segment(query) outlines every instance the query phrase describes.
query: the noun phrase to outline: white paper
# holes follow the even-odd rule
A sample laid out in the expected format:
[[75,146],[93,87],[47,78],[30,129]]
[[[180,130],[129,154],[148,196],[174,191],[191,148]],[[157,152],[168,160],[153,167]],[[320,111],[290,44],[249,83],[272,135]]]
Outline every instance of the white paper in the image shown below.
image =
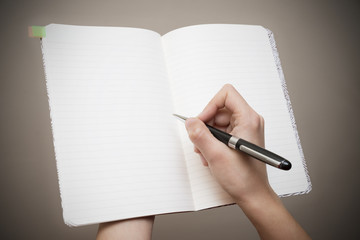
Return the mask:
[[87,27],[51,24],[46,27],[46,36],[42,41],[44,62],[54,142],[64,219],[68,225],[75,226],[171,212],[191,211],[233,203],[231,197],[221,189],[193,151],[193,146],[189,140],[184,125],[173,117],[172,112],[187,116],[196,116],[225,83],[233,84],[250,105],[265,118],[266,148],[291,160],[293,167],[288,173],[268,166],[269,182],[278,195],[289,195],[304,192],[310,187],[306,170],[303,165],[301,148],[287,100],[288,96],[279,75],[267,31],[259,26],[213,24],[188,27],[175,30],[162,37],[157,33],[142,29],[107,27]]
[[[265,120],[265,138],[266,148],[292,161],[292,171],[281,171],[272,167],[268,166],[269,182],[278,195],[293,194],[307,190],[309,186],[301,157],[302,153],[297,144],[286,101],[274,58],[267,31],[263,27],[258,26],[221,24],[213,24],[187,27],[175,30],[163,36],[163,40],[168,70],[176,113],[187,116],[195,116],[201,112],[208,102],[225,83],[230,83],[237,89],[246,100]],[[199,158],[193,151],[192,145],[184,128],[180,127],[192,189],[195,201],[196,209],[203,209],[214,205],[232,202],[213,179],[208,169],[203,167]]]
[[193,206],[187,173],[179,140],[172,115],[172,105],[162,51],[160,36],[150,31],[126,28],[102,28],[55,25],[50,25],[46,27],[47,36],[43,40],[43,50],[57,164],[64,217],[66,223],[73,226],[147,215],[187,210]]

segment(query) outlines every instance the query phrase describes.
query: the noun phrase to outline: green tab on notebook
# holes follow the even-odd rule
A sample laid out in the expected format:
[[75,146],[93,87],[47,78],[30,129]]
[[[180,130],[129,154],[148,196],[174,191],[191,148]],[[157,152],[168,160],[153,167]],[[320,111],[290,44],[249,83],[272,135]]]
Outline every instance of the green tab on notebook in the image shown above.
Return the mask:
[[29,37],[38,38],[42,38],[46,37],[46,33],[45,28],[44,26],[30,26],[28,27]]

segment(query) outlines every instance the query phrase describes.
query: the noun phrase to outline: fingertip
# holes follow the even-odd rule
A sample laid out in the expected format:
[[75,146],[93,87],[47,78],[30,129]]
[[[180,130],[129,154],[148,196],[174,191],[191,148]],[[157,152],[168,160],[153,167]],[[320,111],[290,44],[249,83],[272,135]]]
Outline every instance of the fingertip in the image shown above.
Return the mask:
[[202,121],[205,122],[207,122],[213,118],[217,111],[217,110],[216,106],[213,106],[213,105],[209,103],[197,117],[198,118]]
[[194,147],[194,152],[198,154],[200,153],[200,151],[195,145]]
[[203,166],[208,167],[208,163],[204,156],[200,153],[200,158],[202,162]]
[[196,124],[197,120],[196,118],[188,118],[185,122],[185,126],[188,131],[190,129],[193,128],[193,125]]
[[198,119],[194,118],[188,118],[185,122],[185,126],[187,131],[190,138],[191,139],[198,134],[199,130],[198,124]]

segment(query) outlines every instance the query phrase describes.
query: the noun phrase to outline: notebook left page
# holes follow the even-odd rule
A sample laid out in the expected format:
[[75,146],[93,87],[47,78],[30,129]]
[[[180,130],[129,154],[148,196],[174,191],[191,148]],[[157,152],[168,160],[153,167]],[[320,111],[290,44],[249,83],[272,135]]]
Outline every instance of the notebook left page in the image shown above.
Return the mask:
[[193,210],[193,202],[181,145],[172,114],[172,105],[160,37],[157,33],[141,29],[106,27],[87,27],[52,24],[46,27],[46,36],[42,41],[42,46],[53,134],[64,220],[68,225],[75,226],[116,220],[163,213]]

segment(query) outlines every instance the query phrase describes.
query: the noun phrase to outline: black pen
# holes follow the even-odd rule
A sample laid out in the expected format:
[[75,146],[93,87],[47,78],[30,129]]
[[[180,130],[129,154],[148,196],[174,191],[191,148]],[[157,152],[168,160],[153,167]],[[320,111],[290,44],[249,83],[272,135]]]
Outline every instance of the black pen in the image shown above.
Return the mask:
[[[292,165],[289,161],[278,155],[263,148],[256,145],[245,140],[231,135],[227,133],[213,127],[207,124],[206,125],[207,127],[213,135],[216,138],[231,148],[245,153],[265,163],[280,169],[285,170],[290,170]],[[177,114],[172,114],[176,117],[185,122],[187,118]]]

